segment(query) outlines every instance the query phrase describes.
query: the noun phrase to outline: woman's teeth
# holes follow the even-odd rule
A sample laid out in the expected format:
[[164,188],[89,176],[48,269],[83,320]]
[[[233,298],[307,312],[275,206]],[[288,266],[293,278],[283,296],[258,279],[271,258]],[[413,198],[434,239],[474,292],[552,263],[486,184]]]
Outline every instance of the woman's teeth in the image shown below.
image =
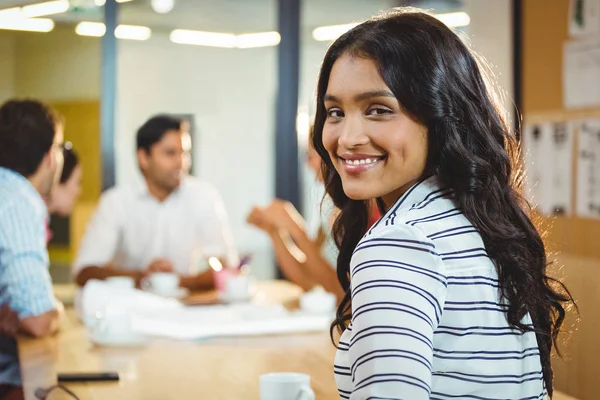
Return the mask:
[[344,159],[344,161],[346,164],[353,165],[360,165],[373,164],[379,161],[381,159],[379,158],[364,158],[366,159],[354,160],[348,160]]

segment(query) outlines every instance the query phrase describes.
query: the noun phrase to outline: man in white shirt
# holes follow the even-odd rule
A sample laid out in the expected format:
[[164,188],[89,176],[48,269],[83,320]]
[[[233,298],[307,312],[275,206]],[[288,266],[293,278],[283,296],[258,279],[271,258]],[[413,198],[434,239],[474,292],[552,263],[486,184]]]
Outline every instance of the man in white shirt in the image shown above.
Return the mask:
[[196,289],[213,287],[212,275],[207,271],[198,274],[196,270],[198,259],[193,255],[216,256],[229,262],[235,262],[236,255],[225,209],[219,193],[212,185],[189,176],[191,141],[185,125],[179,120],[168,116],[160,115],[149,119],[137,132],[137,158],[143,177],[143,181],[111,188],[102,195],[97,209],[88,226],[77,256],[74,268],[77,283],[82,286],[90,279],[104,279],[111,276],[131,276],[138,282],[146,275],[153,272],[175,272],[181,276],[181,286]]

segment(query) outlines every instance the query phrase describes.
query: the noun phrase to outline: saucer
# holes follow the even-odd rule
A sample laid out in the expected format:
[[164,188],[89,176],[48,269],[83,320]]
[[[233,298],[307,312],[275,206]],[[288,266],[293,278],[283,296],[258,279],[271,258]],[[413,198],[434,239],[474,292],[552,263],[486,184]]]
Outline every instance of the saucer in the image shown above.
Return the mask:
[[178,300],[186,298],[189,294],[189,290],[185,288],[180,287],[175,290],[169,293],[165,292],[161,292],[149,289],[145,291],[162,297],[176,299]]
[[253,296],[250,292],[247,296],[243,297],[230,298],[226,293],[221,292],[217,292],[217,296],[220,302],[223,303],[227,304],[240,303],[247,303],[252,301],[253,300]]

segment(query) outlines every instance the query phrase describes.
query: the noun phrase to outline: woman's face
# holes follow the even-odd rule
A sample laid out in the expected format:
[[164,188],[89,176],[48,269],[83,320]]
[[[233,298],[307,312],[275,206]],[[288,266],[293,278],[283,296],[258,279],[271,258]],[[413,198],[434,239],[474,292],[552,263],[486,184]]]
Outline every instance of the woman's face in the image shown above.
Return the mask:
[[70,215],[81,190],[82,169],[80,165],[77,165],[69,178],[65,183],[57,184],[52,191],[50,212],[64,216]]
[[399,103],[380,75],[376,63],[369,59],[344,55],[334,63],[330,76],[324,100],[327,115],[323,130],[323,143],[342,182],[345,194],[351,199],[363,200],[381,197],[389,207],[423,175],[428,153],[427,131],[426,127],[416,122],[403,112]]

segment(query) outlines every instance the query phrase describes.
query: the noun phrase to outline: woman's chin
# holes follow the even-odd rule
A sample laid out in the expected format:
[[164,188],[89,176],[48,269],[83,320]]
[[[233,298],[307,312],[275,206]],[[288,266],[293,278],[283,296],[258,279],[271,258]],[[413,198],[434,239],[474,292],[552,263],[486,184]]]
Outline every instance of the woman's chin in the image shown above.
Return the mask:
[[344,192],[349,199],[358,201],[363,200],[369,200],[378,197],[376,193],[372,193],[364,188],[356,187],[353,184],[353,187],[348,187],[348,188],[344,186]]

